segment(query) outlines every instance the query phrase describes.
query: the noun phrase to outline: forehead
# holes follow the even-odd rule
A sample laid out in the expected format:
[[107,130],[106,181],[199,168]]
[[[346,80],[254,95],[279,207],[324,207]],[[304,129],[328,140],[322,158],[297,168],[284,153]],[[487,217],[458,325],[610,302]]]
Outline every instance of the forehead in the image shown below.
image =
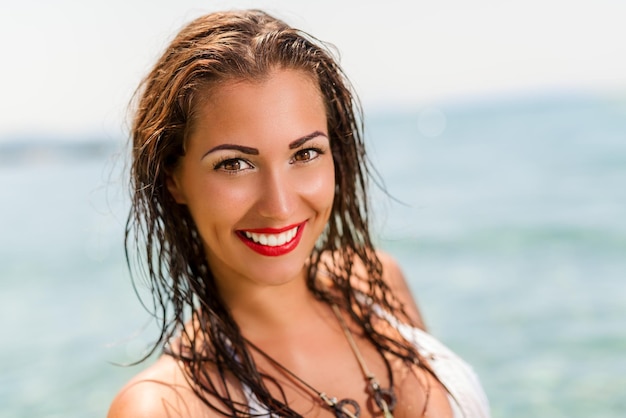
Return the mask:
[[196,136],[209,137],[232,140],[267,135],[289,136],[306,134],[306,129],[327,130],[326,111],[320,89],[314,77],[300,70],[277,69],[260,79],[250,80],[227,80],[204,89],[198,92],[197,106],[194,112],[190,137]]

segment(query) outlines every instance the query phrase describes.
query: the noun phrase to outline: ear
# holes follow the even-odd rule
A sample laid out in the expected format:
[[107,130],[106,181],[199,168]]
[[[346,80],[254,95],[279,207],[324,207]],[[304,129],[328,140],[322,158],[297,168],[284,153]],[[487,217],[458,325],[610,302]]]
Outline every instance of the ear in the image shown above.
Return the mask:
[[176,172],[171,172],[167,174],[166,181],[166,186],[169,192],[178,204],[185,204],[187,203],[181,186],[179,177]]

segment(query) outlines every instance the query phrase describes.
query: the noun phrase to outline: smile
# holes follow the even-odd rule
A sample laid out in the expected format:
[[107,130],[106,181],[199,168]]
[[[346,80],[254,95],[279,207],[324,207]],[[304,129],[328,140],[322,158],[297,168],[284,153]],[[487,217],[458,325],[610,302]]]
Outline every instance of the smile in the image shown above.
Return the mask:
[[278,234],[262,234],[243,231],[247,238],[248,238],[259,244],[274,247],[283,245],[293,239],[297,233],[298,227],[296,227],[288,231]]
[[262,255],[269,256],[278,256],[286,254],[290,252],[297,247],[303,232],[306,222],[281,228],[268,228],[248,230],[241,230],[236,232],[239,237],[249,248]]

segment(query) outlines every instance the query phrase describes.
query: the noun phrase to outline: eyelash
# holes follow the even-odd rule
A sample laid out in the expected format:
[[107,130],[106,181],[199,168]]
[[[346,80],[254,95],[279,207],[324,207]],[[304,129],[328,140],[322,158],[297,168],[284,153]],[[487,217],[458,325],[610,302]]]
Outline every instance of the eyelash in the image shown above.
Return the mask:
[[[304,148],[295,152],[289,163],[295,164],[294,163],[306,164],[316,159],[321,155],[322,155],[326,152],[320,148],[314,147],[307,147],[309,148]],[[241,168],[232,170],[223,168],[228,164],[239,164],[243,163],[251,167],[254,167],[252,163],[242,158],[224,157],[213,164],[213,169],[217,171],[223,171],[227,173],[233,174],[249,168]],[[304,160],[297,160],[298,156],[301,156],[306,153],[314,153],[314,156]]]
[[236,163],[240,163],[242,162],[252,167],[254,166],[248,161],[244,159],[240,158],[238,158],[224,157],[216,162],[213,167],[215,171],[220,170],[221,170],[231,174],[242,170],[241,168],[236,170],[232,170],[224,169],[224,166],[228,164],[229,163],[231,164]]

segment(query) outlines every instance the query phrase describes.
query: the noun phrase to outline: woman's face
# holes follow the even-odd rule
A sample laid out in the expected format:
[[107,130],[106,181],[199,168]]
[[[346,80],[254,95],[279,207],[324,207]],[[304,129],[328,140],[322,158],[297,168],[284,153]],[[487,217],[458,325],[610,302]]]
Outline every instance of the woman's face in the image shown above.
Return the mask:
[[305,263],[330,216],[335,189],[334,168],[328,135],[325,107],[318,87],[310,76],[300,71],[280,69],[260,81],[231,81],[206,91],[206,97],[201,98],[186,145],[186,151],[168,182],[168,188],[178,203],[187,205],[203,241],[208,260],[221,292],[241,291],[243,286],[268,286],[281,284],[303,276]]

